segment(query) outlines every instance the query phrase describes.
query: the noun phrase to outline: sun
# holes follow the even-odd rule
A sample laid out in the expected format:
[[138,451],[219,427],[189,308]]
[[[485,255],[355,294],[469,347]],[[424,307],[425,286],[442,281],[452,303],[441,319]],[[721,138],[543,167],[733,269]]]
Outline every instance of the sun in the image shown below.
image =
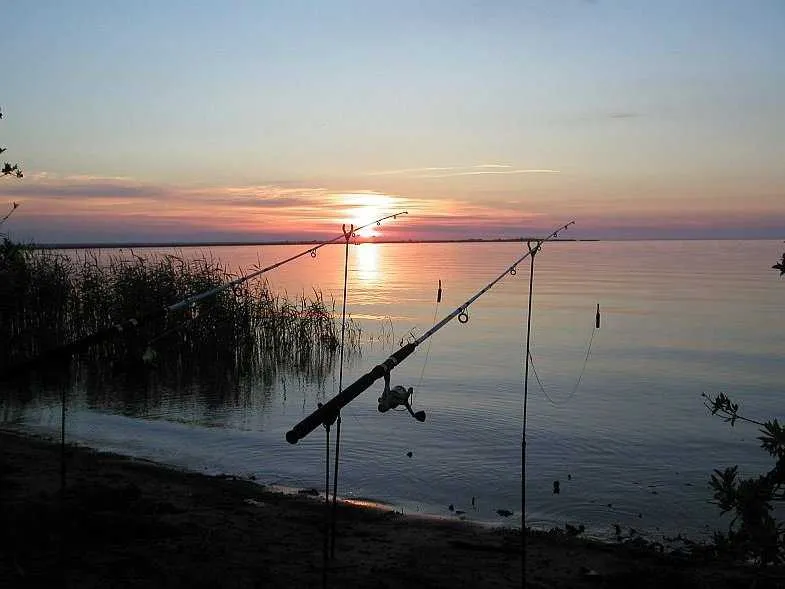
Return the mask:
[[355,228],[369,225],[355,232],[358,238],[375,238],[381,235],[378,225],[374,224],[374,221],[395,212],[394,209],[396,202],[394,198],[386,194],[373,192],[360,192],[356,193],[344,193],[340,195],[342,205],[345,209],[344,216],[346,224],[353,224]]

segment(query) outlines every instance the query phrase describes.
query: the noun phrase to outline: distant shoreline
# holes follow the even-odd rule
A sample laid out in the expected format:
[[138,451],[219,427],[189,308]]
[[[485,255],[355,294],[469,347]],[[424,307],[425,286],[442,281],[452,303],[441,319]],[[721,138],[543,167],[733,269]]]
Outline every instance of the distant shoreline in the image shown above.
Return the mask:
[[[326,242],[322,240],[280,240],[278,241],[257,241],[253,242],[235,241],[189,242],[125,242],[115,243],[109,242],[101,243],[31,244],[34,248],[51,250],[64,249],[108,249],[131,248],[173,248],[196,247],[226,247],[249,246],[310,245],[320,245]],[[472,239],[461,239],[447,240],[443,239],[423,240],[359,240],[356,245],[367,244],[425,244],[448,243],[497,243],[537,241],[542,238],[527,238]],[[568,239],[553,239],[548,241],[575,242],[596,242],[600,239]],[[337,240],[335,244],[341,244]]]
[[[333,243],[328,240],[298,240],[243,241],[201,241],[193,242],[183,241],[161,242],[96,242],[74,243],[27,243],[28,247],[44,250],[85,249],[187,248],[198,247],[233,247],[256,246],[321,246]],[[539,241],[542,237],[485,239],[484,238],[407,240],[363,239],[356,241],[356,245],[369,244],[425,244],[476,243],[480,244],[497,243],[525,243],[529,241]],[[619,238],[614,239],[602,238],[560,238],[548,240],[554,242],[610,242],[653,241],[780,241],[780,238],[738,238],[734,237],[722,238],[680,238],[649,238],[641,239]],[[334,244],[341,244],[343,240],[334,240]]]

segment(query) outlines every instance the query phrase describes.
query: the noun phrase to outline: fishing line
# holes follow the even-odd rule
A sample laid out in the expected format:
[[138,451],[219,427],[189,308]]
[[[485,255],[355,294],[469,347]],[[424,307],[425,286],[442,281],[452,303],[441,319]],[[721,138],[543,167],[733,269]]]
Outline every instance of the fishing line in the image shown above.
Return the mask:
[[[134,317],[128,318],[111,326],[97,330],[89,335],[66,344],[55,347],[27,360],[12,366],[0,374],[0,381],[6,380],[30,370],[41,364],[67,358],[96,344],[128,331],[135,331],[142,325],[171,313],[191,306],[198,302],[216,295],[232,287],[243,283],[304,256],[310,254],[313,259],[317,256],[317,250],[345,238],[344,233],[335,238],[322,242],[303,251],[271,265],[202,292],[191,296],[171,305]],[[385,216],[355,229],[357,231],[389,219],[396,219],[401,215],[407,215],[408,211],[404,211]]]
[[[579,388],[586,370],[591,351],[594,338],[599,329],[599,319],[597,319],[591,329],[587,345],[581,368],[576,381],[572,389],[565,399],[557,401],[548,393],[537,370],[533,353],[530,351],[528,355],[532,370],[540,390],[549,402],[554,406],[563,406],[570,402],[577,392]],[[599,318],[599,305],[597,305],[597,313],[596,317]]]
[[[442,283],[440,278],[438,282],[437,298],[434,310],[433,318],[430,325],[435,325],[439,307],[442,297]],[[426,350],[425,358],[423,364],[420,375],[416,390],[420,388],[423,380],[424,374],[428,361],[431,348],[432,340],[429,340]]]

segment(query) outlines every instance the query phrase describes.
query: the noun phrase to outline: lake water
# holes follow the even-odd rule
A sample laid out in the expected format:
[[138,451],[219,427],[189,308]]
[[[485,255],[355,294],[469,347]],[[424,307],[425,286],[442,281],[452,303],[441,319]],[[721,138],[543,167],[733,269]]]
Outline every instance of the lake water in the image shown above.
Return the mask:
[[[648,242],[562,242],[545,244],[535,263],[532,351],[538,379],[530,373],[527,426],[527,523],[542,526],[583,523],[594,536],[609,536],[615,523],[658,537],[681,533],[697,539],[726,524],[711,503],[707,481],[713,469],[737,464],[746,475],[761,472],[771,464],[756,440],[757,430],[741,423],[733,429],[703,408],[701,393],[725,391],[741,403],[747,414],[761,418],[784,417],[785,285],[770,268],[783,251],[777,241],[652,241]],[[414,409],[428,412],[423,424],[400,412],[379,413],[376,407],[382,380],[343,410],[339,494],[349,497],[368,497],[395,505],[401,510],[454,517],[450,504],[471,519],[519,525],[524,357],[529,260],[469,307],[469,323],[450,322],[393,371],[391,383],[415,387]],[[323,488],[325,434],[321,428],[294,446],[284,440],[285,431],[338,391],[337,371],[325,381],[314,381],[282,372],[264,384],[248,381],[232,396],[213,394],[209,385],[149,394],[109,394],[100,402],[79,383],[71,389],[66,427],[68,440],[200,471],[255,476],[260,483]],[[418,336],[505,270],[526,248],[520,243],[468,243],[460,244],[366,244],[350,247],[348,312],[374,340],[345,362],[344,387],[387,357],[410,332]],[[295,296],[317,287],[341,307],[344,247],[337,244],[266,274],[272,288]],[[43,392],[30,401],[0,400],[0,417],[10,426],[53,435],[60,430],[60,407],[56,394]],[[211,253],[236,269],[273,263],[304,249],[302,245],[212,248]],[[594,333],[596,304],[602,308],[601,328]],[[437,281],[442,280],[444,298],[436,307]],[[511,518],[498,516],[498,508],[515,512]],[[185,255],[200,255],[199,248],[179,250]],[[556,479],[562,492],[552,494]]]

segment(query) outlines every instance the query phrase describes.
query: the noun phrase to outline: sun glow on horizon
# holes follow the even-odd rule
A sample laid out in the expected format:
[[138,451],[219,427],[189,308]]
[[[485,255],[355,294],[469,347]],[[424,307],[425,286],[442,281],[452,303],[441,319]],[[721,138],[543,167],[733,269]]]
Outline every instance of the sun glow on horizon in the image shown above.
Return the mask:
[[373,222],[387,215],[396,213],[397,198],[386,194],[373,192],[360,192],[356,193],[342,193],[337,195],[338,205],[344,208],[344,215],[347,224],[351,224],[355,227],[365,227],[356,231],[356,236],[360,238],[376,238],[382,235],[379,224]]

